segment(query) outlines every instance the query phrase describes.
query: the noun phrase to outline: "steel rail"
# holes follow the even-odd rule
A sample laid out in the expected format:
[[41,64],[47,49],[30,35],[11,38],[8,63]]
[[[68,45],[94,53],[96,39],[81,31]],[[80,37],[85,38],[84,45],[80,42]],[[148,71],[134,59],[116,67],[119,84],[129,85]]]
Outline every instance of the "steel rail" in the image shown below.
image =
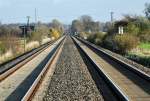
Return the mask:
[[125,93],[121,91],[120,87],[114,83],[112,79],[103,71],[105,70],[99,69],[99,65],[94,61],[93,61],[92,57],[89,56],[82,48],[76,40],[78,40],[76,38],[72,37],[72,39],[73,39],[75,43],[78,47],[86,56],[89,60],[94,66],[96,69],[96,71],[100,72],[100,73],[107,83],[108,83],[109,87],[111,87],[111,90],[112,88],[119,100],[120,99],[122,101],[130,101],[128,97]]
[[42,80],[47,72],[48,68],[49,68],[53,61],[60,49],[61,46],[62,48],[63,43],[65,39],[66,38],[62,39],[62,40],[52,51],[53,54],[52,55],[50,59],[45,66],[36,79],[27,92],[23,97],[21,101],[27,101],[31,99],[33,98],[31,97],[35,94],[33,93],[36,93],[36,89],[40,84],[38,83],[42,82]]
[[125,62],[125,61],[122,60],[110,54],[103,50],[102,50],[95,45],[84,40],[80,38],[76,37],[76,38],[88,46],[89,46],[97,50],[98,51],[99,51],[108,56],[112,59],[119,63],[123,65],[128,69],[141,77],[147,81],[150,82],[150,75],[147,74],[141,70],[130,64]]
[[[16,71],[28,62],[30,61],[39,54],[46,49],[55,42],[53,41],[54,42],[49,42],[41,46],[26,53],[20,56],[5,63],[0,66],[0,68],[3,68],[1,72],[0,73],[0,82],[5,79],[10,75]],[[23,58],[20,60],[16,62],[15,61],[15,60],[21,57],[26,57],[24,58]],[[6,64],[7,65],[10,64],[8,68],[5,68]],[[14,64],[12,63],[14,60]]]

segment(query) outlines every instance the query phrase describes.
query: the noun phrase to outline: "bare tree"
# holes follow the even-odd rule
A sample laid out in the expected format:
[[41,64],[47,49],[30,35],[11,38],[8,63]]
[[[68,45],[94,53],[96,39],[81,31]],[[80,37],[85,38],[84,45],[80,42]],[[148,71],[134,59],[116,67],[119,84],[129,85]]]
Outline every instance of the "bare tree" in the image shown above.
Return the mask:
[[74,33],[78,33],[83,31],[83,23],[82,25],[81,21],[77,20],[73,20],[75,21],[72,21],[71,31]]
[[52,24],[52,28],[57,29],[61,34],[65,31],[64,30],[63,24],[56,19],[53,20],[51,26]]
[[86,15],[82,15],[84,16],[81,16],[79,20],[74,20],[73,19],[71,28],[73,33],[76,32],[85,32],[89,33],[90,32],[95,32],[93,33],[98,32],[99,32],[101,28],[100,27],[100,22],[97,21],[97,22],[93,20],[91,16]]
[[80,17],[80,21],[82,22],[84,27],[84,31],[88,32],[92,30],[92,28],[90,27],[92,27],[91,23],[93,22],[92,17],[91,17],[87,15],[84,15]]
[[150,3],[146,3],[145,6],[146,7],[144,11],[147,18],[150,20]]
[[6,27],[1,28],[0,35],[1,33],[0,42],[1,40],[1,44],[2,44],[6,47],[4,47],[6,51],[10,50],[10,49],[14,52],[12,53],[16,53],[19,47],[19,38],[16,36],[15,31],[15,30],[9,28],[5,26]]

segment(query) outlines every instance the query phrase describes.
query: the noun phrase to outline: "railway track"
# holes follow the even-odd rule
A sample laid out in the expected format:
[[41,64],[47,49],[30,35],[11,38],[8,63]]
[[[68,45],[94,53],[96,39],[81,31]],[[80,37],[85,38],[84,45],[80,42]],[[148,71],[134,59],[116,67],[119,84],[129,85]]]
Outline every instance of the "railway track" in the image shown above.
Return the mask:
[[[100,92],[90,74],[88,68],[92,68],[93,66],[84,62],[85,58],[83,61],[82,57],[85,57],[80,55],[80,51],[78,51],[78,49],[71,38],[68,36],[67,35],[65,43],[59,58],[57,61],[54,74],[52,76],[50,80],[49,78],[47,90],[45,92],[45,96],[43,97],[43,101],[103,101],[103,97],[102,97]],[[100,85],[104,87],[102,83]],[[109,98],[111,96],[110,94]],[[112,101],[111,99],[110,101]]]
[[28,60],[25,59],[26,62],[20,63],[22,64],[17,67],[20,69],[14,70],[10,69],[8,69],[13,71],[9,73],[8,72],[7,78],[5,75],[5,79],[1,79],[0,84],[0,101],[21,101],[19,100],[25,101],[29,100],[31,96],[35,90],[37,86],[38,86],[40,81],[41,81],[45,74],[48,68],[52,62],[57,53],[65,38],[66,37],[63,37],[61,38],[52,44],[44,47],[44,48],[37,52],[33,55],[31,55],[32,58]]
[[47,42],[49,43],[44,44],[41,46],[26,53],[24,53],[24,54],[13,59],[0,65],[0,81],[1,81],[14,72],[22,66],[31,60],[43,51],[52,44],[55,42],[53,41],[51,42]]
[[[58,40],[54,43],[44,48],[40,51],[36,53],[37,55],[35,56],[27,61],[17,69],[10,73],[11,75],[6,76],[6,78],[0,81],[0,101],[21,101],[19,100],[26,101],[31,100],[35,101],[40,100],[48,101],[69,99],[72,100],[84,100],[89,99],[87,100],[104,101],[150,101],[150,86],[149,75],[144,73],[139,70],[133,69],[133,67],[125,63],[120,61],[106,53],[98,48],[83,40],[78,38],[72,37],[73,42],[68,35],[67,38],[63,37]],[[50,86],[45,88],[47,93],[40,98],[37,96],[41,96],[44,90],[41,90],[41,86],[45,86],[43,78],[47,78],[47,82],[51,82],[46,84],[46,86]],[[51,79],[45,76],[47,75],[51,76]],[[56,69],[54,69],[54,64],[56,65]],[[37,92],[40,93],[36,96]],[[59,58],[58,54],[61,54]]]
[[[95,69],[101,76],[106,83],[107,81],[107,84],[112,92],[114,92],[114,96],[115,94],[119,100],[124,101],[150,101],[150,80],[149,78],[150,76],[141,71],[134,68],[130,65],[120,61],[113,57],[107,54],[103,51],[94,46],[89,43],[81,39],[73,37],[73,39],[76,44],[82,51],[95,67]],[[104,94],[103,96],[108,96]]]

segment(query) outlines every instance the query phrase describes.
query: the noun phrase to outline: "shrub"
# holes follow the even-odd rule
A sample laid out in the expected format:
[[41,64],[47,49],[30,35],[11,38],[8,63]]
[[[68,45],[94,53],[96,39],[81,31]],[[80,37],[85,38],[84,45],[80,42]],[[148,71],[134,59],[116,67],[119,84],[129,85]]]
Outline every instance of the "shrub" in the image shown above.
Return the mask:
[[95,44],[100,45],[102,44],[104,36],[105,36],[105,33],[99,32],[98,32],[94,34],[90,34],[88,37],[88,41],[89,41]]
[[60,36],[60,35],[59,31],[53,28],[51,28],[50,31],[50,36],[56,38],[54,39],[58,39]]
[[140,37],[140,41],[145,42],[150,42],[150,30],[144,30],[146,31],[142,31],[139,36]]
[[140,40],[143,42],[150,42],[150,34],[144,34],[140,36]]
[[96,35],[94,34],[90,34],[87,39],[89,42],[94,43],[94,41],[96,37]]
[[116,48],[115,49],[116,46],[114,40],[114,35],[111,35],[107,34],[106,36],[105,34],[103,41],[102,46],[110,50],[114,51]]
[[6,52],[6,48],[4,44],[0,43],[0,54],[2,54]]
[[141,31],[140,30],[135,24],[130,22],[127,26],[127,32],[133,35],[139,35],[137,34]]
[[14,35],[8,34],[6,35],[4,35],[0,37],[0,41],[1,43],[0,42],[2,49],[1,47],[2,52],[1,50],[2,53],[8,51],[8,50],[12,50],[13,54],[17,53],[19,48],[19,38]]
[[126,34],[122,34],[124,35],[117,35],[114,37],[114,41],[117,47],[116,46],[116,51],[119,53],[124,54],[131,50],[132,50],[132,49],[137,47],[139,43],[139,39],[136,37],[132,35]]
[[104,37],[106,34],[107,33],[97,32],[96,35],[95,44],[101,45],[103,41]]
[[85,39],[87,39],[90,34],[91,33],[85,32],[81,32],[80,31],[79,36]]
[[36,31],[34,32],[32,32],[30,37],[30,41],[38,41],[41,45],[42,38],[42,34],[40,32]]

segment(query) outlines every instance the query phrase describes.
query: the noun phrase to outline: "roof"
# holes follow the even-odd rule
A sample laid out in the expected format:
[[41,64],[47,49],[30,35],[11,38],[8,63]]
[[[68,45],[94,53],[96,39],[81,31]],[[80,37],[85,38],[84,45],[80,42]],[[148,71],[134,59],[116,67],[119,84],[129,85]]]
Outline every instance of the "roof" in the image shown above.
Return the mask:
[[116,27],[123,26],[127,26],[128,25],[128,21],[124,20],[119,20],[121,21],[116,21],[115,24]]

